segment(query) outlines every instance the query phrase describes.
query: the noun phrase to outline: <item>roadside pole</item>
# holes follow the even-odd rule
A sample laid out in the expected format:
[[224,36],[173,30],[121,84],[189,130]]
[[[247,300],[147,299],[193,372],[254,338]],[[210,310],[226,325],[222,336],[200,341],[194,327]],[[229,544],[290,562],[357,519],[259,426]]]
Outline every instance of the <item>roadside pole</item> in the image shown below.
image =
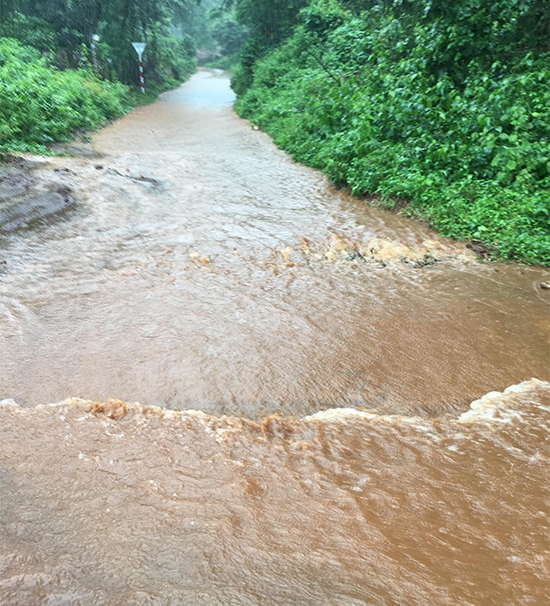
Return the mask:
[[96,52],[97,46],[98,41],[99,43],[100,37],[98,34],[93,34],[92,37],[91,49],[92,51],[92,60],[93,64],[94,72],[98,72],[98,65]]
[[143,55],[146,45],[146,43],[133,42],[132,44],[138,55],[139,61],[140,85],[142,93],[145,93],[145,87],[144,72],[142,59]]

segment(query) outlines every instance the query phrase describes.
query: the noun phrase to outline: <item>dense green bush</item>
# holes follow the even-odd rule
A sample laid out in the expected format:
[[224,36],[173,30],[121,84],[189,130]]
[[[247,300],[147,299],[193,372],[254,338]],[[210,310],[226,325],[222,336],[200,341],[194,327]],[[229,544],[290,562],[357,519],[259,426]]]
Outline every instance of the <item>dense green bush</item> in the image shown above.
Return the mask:
[[0,37],[0,149],[6,150],[27,148],[32,149],[52,142],[66,139],[75,131],[83,129],[87,130],[96,128],[108,119],[122,115],[130,106],[128,89],[124,85],[100,81],[88,70],[69,70],[61,72],[49,66],[46,59],[35,49],[20,45],[17,41]]
[[[497,8],[475,10],[476,0],[455,2],[453,19],[438,14],[415,16],[413,10],[401,14],[370,1],[371,9],[359,13],[346,10],[335,0],[318,0],[301,13],[302,22],[288,41],[249,66],[249,81],[239,80],[237,110],[271,134],[277,144],[290,152],[294,158],[324,171],[336,183],[348,187],[358,196],[377,194],[388,208],[406,199],[406,212],[425,218],[445,236],[480,240],[501,257],[550,264],[550,53],[542,51],[529,28],[515,38],[509,24],[496,21]],[[484,32],[488,26],[494,29],[492,37],[471,41],[480,48],[465,59],[462,39],[454,39],[455,33]],[[525,4],[538,9],[536,0],[530,0],[518,8],[515,24],[534,16],[525,12]],[[513,8],[513,0],[499,0],[500,5]],[[457,16],[458,5],[473,9]],[[505,17],[515,22],[512,12]],[[485,22],[479,15],[486,11]]]
[[18,12],[14,12],[8,16],[3,17],[0,21],[0,37],[10,37],[18,40],[21,44],[31,46],[43,52],[51,54],[55,54],[57,47],[57,38],[55,30],[51,24],[44,20],[37,17],[32,17],[24,15]]

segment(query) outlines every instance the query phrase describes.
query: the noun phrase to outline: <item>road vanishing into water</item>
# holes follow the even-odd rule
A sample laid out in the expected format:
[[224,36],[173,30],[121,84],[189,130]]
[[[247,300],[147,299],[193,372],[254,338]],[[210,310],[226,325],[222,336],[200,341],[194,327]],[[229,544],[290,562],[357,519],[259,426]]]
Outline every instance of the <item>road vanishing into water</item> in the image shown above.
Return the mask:
[[[89,151],[78,156],[31,160],[11,182],[27,211],[30,192],[56,197],[63,210],[29,221],[0,213],[0,398],[0,524],[0,601],[2,605],[150,604],[387,606],[391,605],[508,606],[547,604],[550,393],[550,292],[538,286],[550,280],[548,269],[480,262],[466,245],[441,238],[419,222],[374,208],[332,187],[320,173],[293,162],[262,133],[235,115],[227,74],[202,69],[186,84],[95,134]],[[535,378],[506,394],[490,394],[470,411],[472,400]]]

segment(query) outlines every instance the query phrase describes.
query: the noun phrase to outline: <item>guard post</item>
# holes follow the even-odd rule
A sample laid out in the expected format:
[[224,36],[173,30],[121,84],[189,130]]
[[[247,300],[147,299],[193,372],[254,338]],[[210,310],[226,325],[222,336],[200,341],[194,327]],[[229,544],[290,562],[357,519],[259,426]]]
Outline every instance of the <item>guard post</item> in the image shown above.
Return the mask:
[[143,55],[146,45],[146,43],[138,42],[133,42],[132,44],[138,55],[139,59],[140,84],[142,93],[145,93],[145,87],[144,72],[142,59]]

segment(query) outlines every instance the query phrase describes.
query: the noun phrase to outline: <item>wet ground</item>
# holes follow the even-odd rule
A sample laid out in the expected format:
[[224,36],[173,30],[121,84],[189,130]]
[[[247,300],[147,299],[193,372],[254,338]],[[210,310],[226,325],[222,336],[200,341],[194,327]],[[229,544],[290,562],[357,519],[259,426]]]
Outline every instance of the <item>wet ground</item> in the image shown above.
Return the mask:
[[216,418],[197,412],[174,412],[112,402],[105,404],[74,402],[34,410],[0,405],[0,602],[4,605],[157,605],[344,606],[490,606],[547,605],[550,562],[548,535],[550,384],[533,382],[506,394],[494,394],[474,406],[476,410],[453,421],[372,415],[351,410],[333,410],[300,420],[269,418],[258,424],[238,418]]
[[67,216],[75,205],[69,187],[48,183],[36,178],[32,173],[33,163],[25,160],[14,159],[12,161],[0,166],[0,236],[7,236],[21,230],[37,229],[55,222],[57,218]]
[[[33,166],[10,167],[0,174],[0,192],[16,188],[0,202],[0,398],[11,398],[21,406],[0,406],[0,603],[13,604],[496,604],[546,604],[548,464],[548,384],[534,382],[515,393],[490,399],[488,416],[460,417],[478,397],[534,377],[549,381],[550,291],[538,286],[550,280],[548,269],[479,262],[471,250],[401,216],[373,208],[333,188],[319,173],[294,163],[263,134],[233,114],[227,76],[217,71],[201,71],[187,84],[96,134],[86,155],[33,160]],[[122,404],[94,405],[76,401],[53,407],[30,408],[69,397],[105,403],[109,398],[160,406],[162,410]]]
[[57,215],[48,227],[0,234],[0,260],[6,263],[0,286],[1,337],[5,354],[0,359],[0,394],[28,406],[72,396],[101,400],[112,397],[175,408],[197,408],[217,414],[234,414],[257,418],[273,412],[302,415],[334,406],[365,406],[386,412],[455,413],[486,392],[531,378],[549,379],[548,357],[550,292],[537,288],[540,281],[550,281],[548,270],[504,265],[481,265],[465,246],[442,239],[417,223],[370,207],[334,189],[317,172],[295,164],[263,135],[231,111],[233,96],[225,77],[203,72],[182,88],[166,95],[155,105],[141,108],[93,137],[96,158],[53,158],[30,174],[49,191],[70,191],[78,206],[68,217]]

